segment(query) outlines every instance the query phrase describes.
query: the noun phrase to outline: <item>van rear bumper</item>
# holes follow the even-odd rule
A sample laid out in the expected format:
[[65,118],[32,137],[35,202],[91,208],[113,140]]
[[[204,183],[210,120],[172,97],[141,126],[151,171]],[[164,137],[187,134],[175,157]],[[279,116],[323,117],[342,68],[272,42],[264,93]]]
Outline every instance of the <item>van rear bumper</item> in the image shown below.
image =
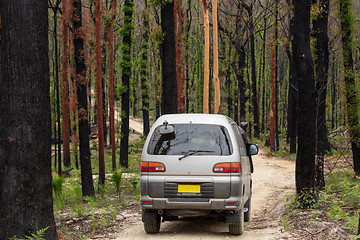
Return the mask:
[[175,209],[190,209],[213,210],[231,210],[236,211],[240,210],[242,200],[238,197],[231,197],[227,199],[214,199],[192,198],[151,198],[147,196],[142,196],[141,201],[142,207],[149,210],[154,209],[152,210]]

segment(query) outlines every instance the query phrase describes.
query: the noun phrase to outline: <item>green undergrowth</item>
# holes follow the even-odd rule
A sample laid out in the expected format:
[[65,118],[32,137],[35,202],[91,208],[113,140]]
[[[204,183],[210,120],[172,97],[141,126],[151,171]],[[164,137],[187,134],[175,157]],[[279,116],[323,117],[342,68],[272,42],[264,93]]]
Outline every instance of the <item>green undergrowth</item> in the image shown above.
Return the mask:
[[41,229],[36,232],[37,233],[32,233],[31,235],[27,236],[26,235],[24,239],[20,239],[15,236],[9,239],[12,240],[46,240],[42,237],[44,237],[46,230],[50,227],[46,227],[46,228]]
[[[326,176],[326,185],[324,189],[318,193],[318,201],[310,208],[305,210],[313,217],[314,221],[326,221],[335,222],[342,226],[342,228],[348,230],[353,234],[357,234],[358,230],[360,207],[360,180],[355,178],[352,169],[336,169],[338,170]],[[290,196],[287,200],[286,209],[288,213],[282,220],[285,224],[290,221],[285,217],[291,215],[296,215],[296,210],[302,207],[298,197]],[[356,239],[360,239],[359,235]]]
[[327,180],[327,185],[324,191],[320,193],[320,199],[319,203],[320,207],[326,211],[331,221],[340,221],[345,224],[344,228],[349,230],[355,234],[357,234],[359,220],[360,206],[360,180],[355,178],[354,177],[353,171],[349,169],[345,169],[344,171],[330,174]]
[[[358,233],[358,229],[360,209],[360,180],[355,178],[352,167],[345,164],[337,164],[337,168],[331,170],[331,173],[325,173],[325,178],[326,186],[323,190],[315,194],[317,197],[317,201],[311,208],[305,209],[298,196],[289,196],[286,201],[286,214],[278,219],[286,232],[296,227],[295,222],[300,212],[304,211],[315,221],[333,222],[341,226],[346,231],[350,232],[355,235]],[[282,158],[295,161],[296,159],[296,154],[290,154],[289,151],[290,147],[285,138],[280,138],[280,146],[278,150],[274,152],[270,152],[270,147],[265,145],[265,136],[259,140],[252,139],[250,142],[255,143],[265,152],[266,156]],[[339,158],[343,159],[345,155],[351,155],[351,151],[347,149],[340,149],[336,150],[332,149],[325,156],[326,161],[330,162]],[[360,235],[354,238],[356,239],[360,239]],[[335,166],[335,164],[330,164],[330,166]],[[309,205],[313,205],[312,201]]]
[[116,224],[116,216],[121,212],[124,207],[130,206],[139,203],[140,199],[139,180],[139,169],[141,157],[141,153],[144,139],[134,141],[129,143],[129,168],[125,169],[118,166],[119,162],[119,158],[117,153],[117,163],[118,169],[113,172],[112,169],[111,148],[105,151],[105,167],[106,171],[105,182],[104,186],[98,186],[98,151],[93,149],[91,153],[93,178],[94,182],[95,197],[82,197],[81,177],[80,168],[78,171],[75,166],[68,177],[59,177],[53,173],[53,203],[54,213],[59,231],[70,239],[84,239],[84,234],[89,234],[89,230],[85,233],[81,229],[77,231],[76,236],[67,228],[68,222],[72,220],[77,221],[80,219],[85,220],[90,223],[91,235],[100,230]]
[[279,140],[279,146],[277,150],[277,151],[272,152],[270,151],[270,147],[265,145],[265,140],[266,136],[265,135],[258,139],[253,138],[248,142],[252,143],[257,144],[260,149],[265,150],[263,151],[267,154],[265,155],[270,157],[270,156],[274,157],[283,158],[290,160],[295,160],[296,158],[296,154],[290,154],[290,147],[288,143],[286,143],[286,138],[282,137]]

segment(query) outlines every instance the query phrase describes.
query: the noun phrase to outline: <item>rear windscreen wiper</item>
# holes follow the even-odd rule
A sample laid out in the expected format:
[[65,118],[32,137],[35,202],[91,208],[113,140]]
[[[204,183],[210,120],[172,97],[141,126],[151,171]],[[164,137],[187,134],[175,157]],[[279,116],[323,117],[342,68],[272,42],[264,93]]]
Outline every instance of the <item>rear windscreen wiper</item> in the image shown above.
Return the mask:
[[212,150],[189,150],[181,157],[179,157],[179,160],[182,160],[184,158],[195,154],[198,153],[203,152],[201,153],[206,152],[215,152]]

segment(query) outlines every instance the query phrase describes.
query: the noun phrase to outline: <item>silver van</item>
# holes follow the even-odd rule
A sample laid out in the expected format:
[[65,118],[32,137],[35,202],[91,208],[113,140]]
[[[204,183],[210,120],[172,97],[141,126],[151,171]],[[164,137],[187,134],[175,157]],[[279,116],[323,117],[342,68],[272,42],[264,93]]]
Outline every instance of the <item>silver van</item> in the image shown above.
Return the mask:
[[153,125],[147,138],[142,152],[140,185],[141,191],[142,219],[146,233],[159,233],[160,221],[172,221],[182,218],[207,216],[212,217],[217,217],[229,223],[229,234],[242,235],[244,227],[244,221],[249,221],[250,216],[252,185],[251,174],[253,170],[251,156],[259,153],[256,145],[247,143],[245,131],[231,119],[223,115],[203,114],[172,114],[161,116]]

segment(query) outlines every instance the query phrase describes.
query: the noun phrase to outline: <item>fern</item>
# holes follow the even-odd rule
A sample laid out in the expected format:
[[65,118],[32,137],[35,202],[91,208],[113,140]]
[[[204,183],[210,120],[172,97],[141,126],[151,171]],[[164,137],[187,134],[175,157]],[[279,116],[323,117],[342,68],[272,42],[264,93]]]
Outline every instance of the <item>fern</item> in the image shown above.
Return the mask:
[[25,239],[20,239],[15,236],[9,239],[12,240],[46,240],[42,237],[44,237],[46,231],[50,226],[47,227],[42,229],[40,229],[35,233],[33,233],[29,236],[25,236]]
[[121,169],[118,173],[118,171],[114,171],[112,175],[111,174],[111,179],[114,183],[116,187],[116,191],[119,192],[120,192],[120,187],[122,180],[122,172]]

